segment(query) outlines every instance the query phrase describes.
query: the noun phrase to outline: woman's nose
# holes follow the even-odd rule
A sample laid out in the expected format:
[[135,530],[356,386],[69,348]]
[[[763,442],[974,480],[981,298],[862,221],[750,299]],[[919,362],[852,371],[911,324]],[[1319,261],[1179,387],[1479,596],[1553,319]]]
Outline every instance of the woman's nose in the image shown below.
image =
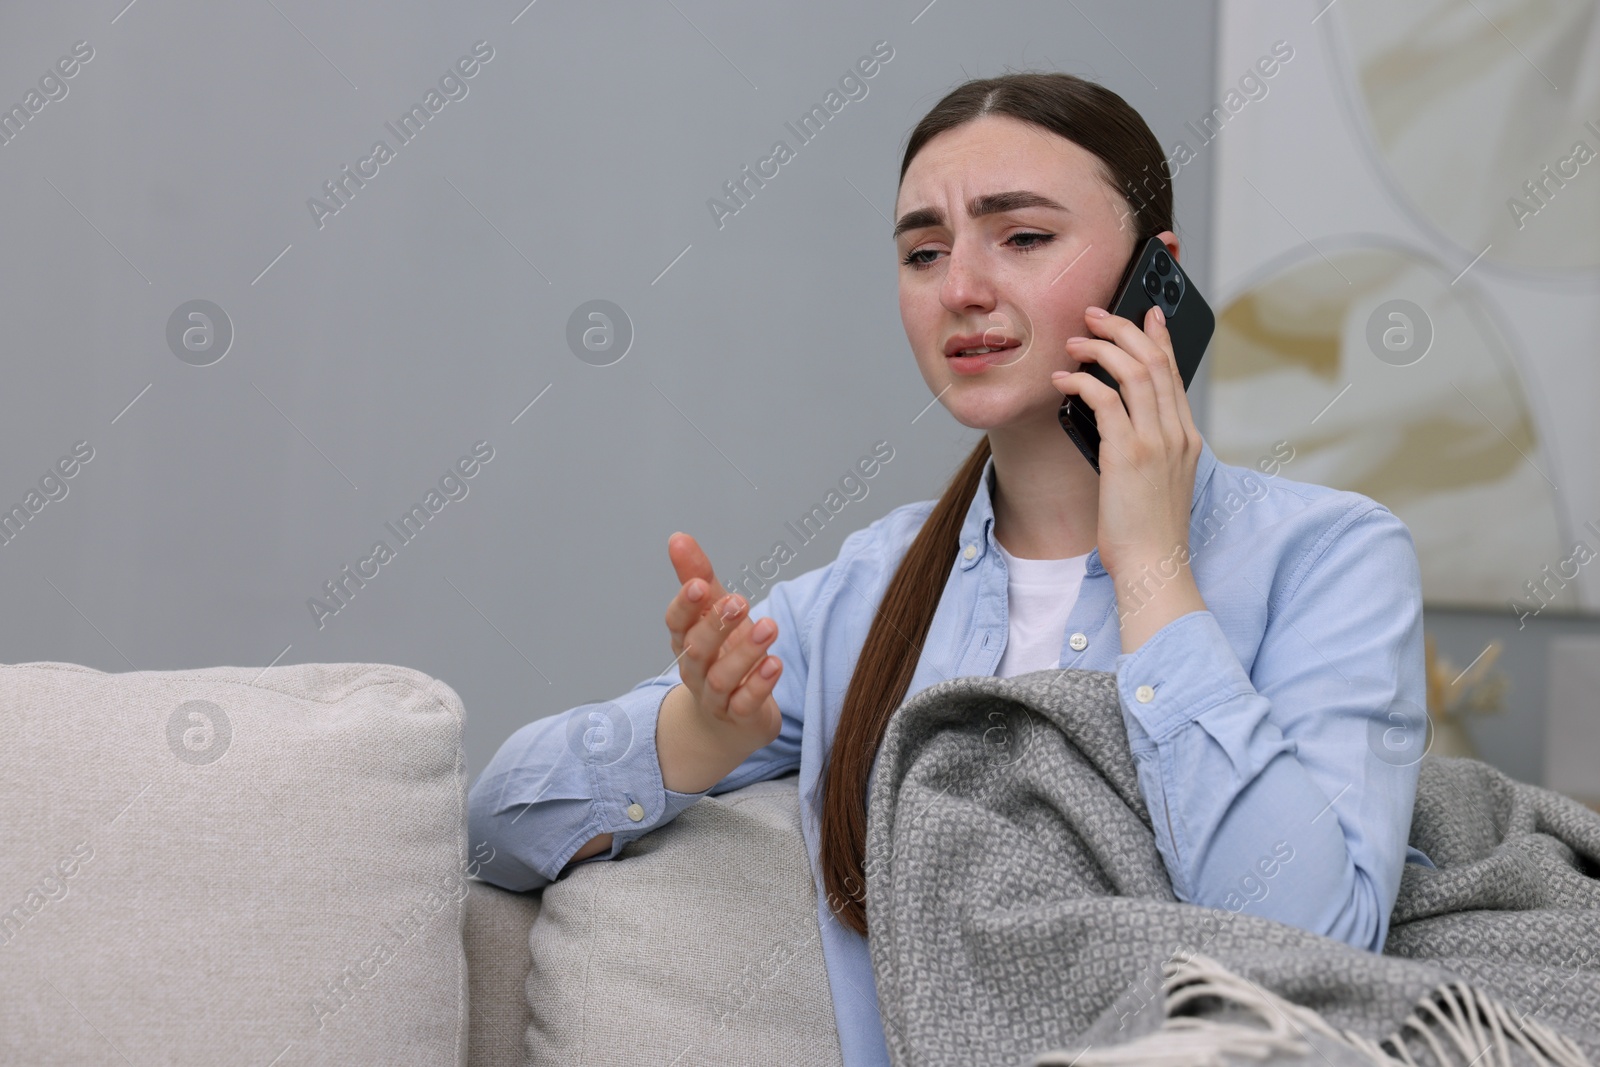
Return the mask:
[[947,256],[947,267],[941,290],[941,300],[951,312],[960,312],[973,307],[987,307],[993,304],[992,280],[989,275],[988,266],[978,254],[956,247]]

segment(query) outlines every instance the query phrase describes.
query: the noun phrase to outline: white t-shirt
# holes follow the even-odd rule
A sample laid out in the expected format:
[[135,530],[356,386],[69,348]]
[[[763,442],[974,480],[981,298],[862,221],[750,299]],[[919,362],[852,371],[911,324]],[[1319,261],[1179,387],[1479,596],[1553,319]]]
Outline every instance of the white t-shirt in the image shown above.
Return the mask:
[[1042,669],[1059,667],[1067,620],[1078,596],[1086,568],[1087,554],[1064,559],[1046,560],[1026,559],[1013,556],[995,541],[1008,568],[1008,637],[995,677],[1008,677]]

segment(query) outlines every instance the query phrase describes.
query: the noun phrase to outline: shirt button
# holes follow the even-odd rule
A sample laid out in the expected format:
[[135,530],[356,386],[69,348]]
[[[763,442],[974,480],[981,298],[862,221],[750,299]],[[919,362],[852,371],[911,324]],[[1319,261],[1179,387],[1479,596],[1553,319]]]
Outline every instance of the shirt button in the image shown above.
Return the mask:
[[970,544],[965,548],[964,557],[967,559],[973,559],[977,551],[975,544]]
[[644,817],[645,813],[643,807],[637,803],[632,803],[626,810],[630,819],[636,822],[641,821]]
[[1079,632],[1071,634],[1069,641],[1069,647],[1075,651],[1082,651],[1087,645],[1087,638],[1083,633]]
[[1148,703],[1154,698],[1154,691],[1152,687],[1148,685],[1141,685],[1136,689],[1135,694],[1136,699],[1141,703]]

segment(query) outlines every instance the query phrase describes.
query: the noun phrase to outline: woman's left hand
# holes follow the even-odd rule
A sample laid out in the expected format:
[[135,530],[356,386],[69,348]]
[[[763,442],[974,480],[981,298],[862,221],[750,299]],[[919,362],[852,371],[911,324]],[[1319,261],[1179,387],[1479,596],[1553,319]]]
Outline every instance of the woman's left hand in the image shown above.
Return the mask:
[[1201,446],[1162,311],[1154,307],[1147,313],[1143,330],[1131,320],[1091,307],[1086,312],[1086,323],[1099,337],[1069,338],[1066,352],[1079,363],[1098,363],[1120,383],[1121,394],[1085,371],[1058,372],[1051,378],[1063,394],[1077,396],[1093,410],[1101,439],[1098,538],[1101,562],[1112,577],[1122,600],[1124,583],[1136,581],[1146,569],[1158,575],[1157,582],[1178,583],[1170,598],[1172,608],[1191,610],[1200,597],[1188,569],[1189,530],[1195,475]]

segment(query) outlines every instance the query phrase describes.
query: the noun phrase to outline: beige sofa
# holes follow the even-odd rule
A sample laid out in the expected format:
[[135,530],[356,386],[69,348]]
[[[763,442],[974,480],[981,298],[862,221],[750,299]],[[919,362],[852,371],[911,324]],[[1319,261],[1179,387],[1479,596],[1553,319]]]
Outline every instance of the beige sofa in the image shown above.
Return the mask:
[[0,1005],[0,1062],[36,1064],[493,1064],[840,1064],[792,775],[700,802],[611,861],[580,864],[538,893],[510,893],[473,878],[488,845],[466,840],[462,702],[448,685],[413,670],[388,665],[332,664],[111,674],[60,662],[0,667]]

